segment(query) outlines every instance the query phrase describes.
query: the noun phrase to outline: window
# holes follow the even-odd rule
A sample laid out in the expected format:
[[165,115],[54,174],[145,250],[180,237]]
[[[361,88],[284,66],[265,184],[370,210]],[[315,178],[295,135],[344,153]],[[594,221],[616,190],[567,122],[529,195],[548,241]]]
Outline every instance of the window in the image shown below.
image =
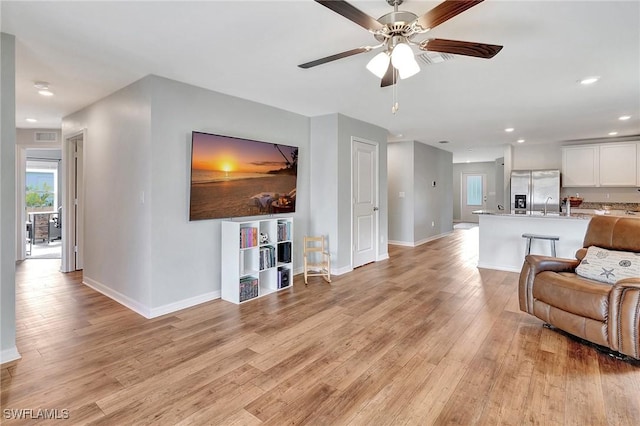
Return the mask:
[[25,203],[28,213],[46,211],[57,211],[58,205],[58,161],[28,161],[27,164],[25,180]]
[[478,175],[468,175],[466,184],[467,192],[467,199],[466,201],[468,206],[481,206],[483,203],[483,187],[482,176]]

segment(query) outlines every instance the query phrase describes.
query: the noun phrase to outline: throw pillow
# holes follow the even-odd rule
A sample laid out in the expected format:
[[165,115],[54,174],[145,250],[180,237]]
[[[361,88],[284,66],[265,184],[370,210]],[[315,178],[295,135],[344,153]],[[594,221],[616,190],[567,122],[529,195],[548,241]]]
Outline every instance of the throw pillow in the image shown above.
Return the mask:
[[590,246],[585,257],[576,269],[576,273],[580,276],[591,279],[611,284],[625,278],[640,277],[640,253],[609,250],[595,246]]

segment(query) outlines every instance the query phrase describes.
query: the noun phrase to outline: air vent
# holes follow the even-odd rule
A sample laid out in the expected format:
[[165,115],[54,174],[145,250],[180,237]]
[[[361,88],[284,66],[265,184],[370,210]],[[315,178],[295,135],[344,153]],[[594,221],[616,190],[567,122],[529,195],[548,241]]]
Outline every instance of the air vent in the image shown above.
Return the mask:
[[57,133],[55,132],[35,132],[34,139],[37,142],[56,142],[57,140]]
[[445,53],[427,51],[417,56],[423,63],[428,65],[435,64],[454,59],[454,55],[449,54]]

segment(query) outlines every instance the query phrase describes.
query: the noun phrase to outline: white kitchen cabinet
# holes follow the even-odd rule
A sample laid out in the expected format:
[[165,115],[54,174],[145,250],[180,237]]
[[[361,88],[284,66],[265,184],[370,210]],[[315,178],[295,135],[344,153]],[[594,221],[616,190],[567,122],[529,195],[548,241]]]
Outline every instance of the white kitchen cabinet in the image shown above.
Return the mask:
[[587,146],[568,146],[562,148],[562,187],[593,187],[599,185],[599,145],[589,145]]
[[628,143],[617,143],[603,144],[599,146],[599,182],[600,186],[611,186],[615,187],[636,186],[638,177],[638,158],[637,147],[638,143],[634,142]]

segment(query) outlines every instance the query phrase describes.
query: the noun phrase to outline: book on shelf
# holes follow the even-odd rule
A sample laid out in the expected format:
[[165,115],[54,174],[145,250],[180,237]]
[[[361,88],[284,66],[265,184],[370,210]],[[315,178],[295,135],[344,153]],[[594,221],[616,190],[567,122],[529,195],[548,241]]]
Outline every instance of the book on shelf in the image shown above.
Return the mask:
[[290,263],[291,261],[291,243],[289,242],[278,243],[278,261],[282,263]]
[[288,222],[278,222],[277,227],[277,237],[278,241],[286,241],[291,239],[291,222],[286,221]]
[[259,260],[260,270],[270,269],[276,265],[276,254],[274,246],[266,246],[261,248],[260,247],[259,256]]
[[239,289],[239,300],[240,302],[254,298],[258,296],[258,279],[255,277],[246,277],[241,279],[240,278]]
[[254,247],[258,245],[258,229],[254,227],[244,227],[240,229],[240,248],[247,248]]
[[288,287],[290,283],[290,278],[289,269],[284,267],[279,267],[277,271],[277,285],[278,289]]

